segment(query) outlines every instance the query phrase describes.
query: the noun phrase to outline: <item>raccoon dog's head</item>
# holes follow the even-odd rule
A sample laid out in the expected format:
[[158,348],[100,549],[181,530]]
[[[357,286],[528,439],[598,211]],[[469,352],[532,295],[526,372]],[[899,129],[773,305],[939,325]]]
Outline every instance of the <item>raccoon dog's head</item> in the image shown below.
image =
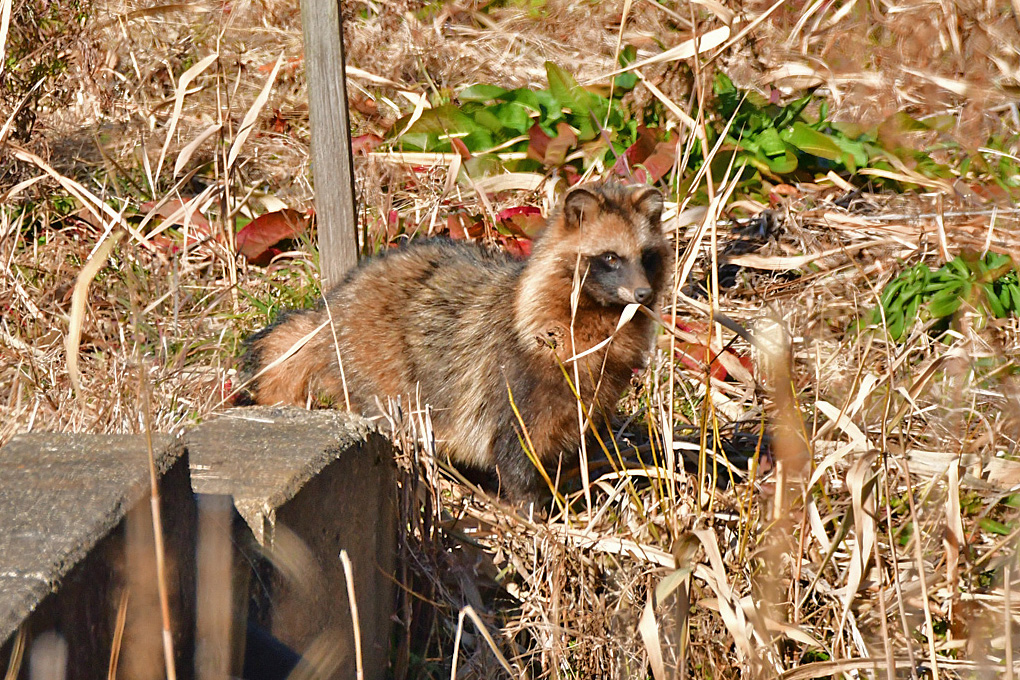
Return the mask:
[[566,194],[560,215],[551,225],[556,233],[551,234],[565,264],[573,264],[579,255],[583,293],[599,305],[614,306],[636,303],[653,306],[665,284],[666,268],[671,254],[661,228],[662,196],[657,189],[646,186],[626,187],[617,183],[608,182],[601,184],[579,185]]

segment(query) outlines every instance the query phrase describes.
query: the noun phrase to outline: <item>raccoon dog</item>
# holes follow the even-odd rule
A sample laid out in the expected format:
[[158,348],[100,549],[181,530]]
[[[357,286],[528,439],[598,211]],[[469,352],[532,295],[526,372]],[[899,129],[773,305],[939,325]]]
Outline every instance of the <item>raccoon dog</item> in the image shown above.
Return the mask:
[[[353,410],[369,415],[377,411],[377,399],[402,397],[404,403],[431,405],[435,439],[454,463],[495,473],[504,494],[516,499],[535,499],[543,490],[542,476],[520,445],[526,440],[552,477],[560,455],[576,456],[581,437],[576,398],[563,370],[574,380],[572,359],[613,335],[626,305],[634,302],[655,309],[664,286],[671,253],[660,226],[663,199],[657,189],[608,183],[580,185],[570,190],[535,242],[532,255],[523,262],[469,243],[435,239],[412,244],[364,262],[324,296],[326,307],[290,313],[249,339],[240,374],[251,381],[240,403],[343,405],[348,397]],[[635,368],[644,367],[653,339],[653,321],[639,313],[603,347],[577,359],[578,391],[592,421],[599,423],[613,411]],[[261,374],[257,374],[318,327],[320,331],[290,357]]]

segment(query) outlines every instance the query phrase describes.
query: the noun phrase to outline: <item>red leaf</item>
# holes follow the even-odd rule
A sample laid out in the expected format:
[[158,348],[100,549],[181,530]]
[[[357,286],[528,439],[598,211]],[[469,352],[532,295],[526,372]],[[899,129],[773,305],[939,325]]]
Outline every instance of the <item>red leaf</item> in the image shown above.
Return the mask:
[[566,165],[561,169],[563,174],[566,179],[569,186],[573,186],[579,183],[583,177],[572,165]]
[[[716,360],[716,353],[711,351],[704,344],[680,341],[675,343],[677,357],[681,364],[696,370],[704,370],[706,364],[711,362],[710,375],[719,380],[725,380],[730,377],[729,372],[720,361]],[[727,350],[723,353],[734,358],[749,371],[753,373],[753,363],[750,357],[740,355],[730,350]],[[677,323],[678,328],[682,325]]]
[[353,156],[365,156],[379,146],[383,142],[383,138],[375,134],[370,133],[353,137],[351,141],[351,148]]
[[519,258],[526,258],[531,255],[532,247],[532,239],[511,237],[504,237],[500,239],[506,251],[512,255]]
[[703,345],[699,344],[680,341],[676,341],[675,348],[678,358],[683,365],[694,369],[698,369],[702,368],[706,361],[707,348]]
[[464,213],[456,213],[448,215],[447,220],[447,227],[450,237],[455,240],[477,239],[484,235],[485,231],[484,225],[480,222],[473,219],[468,215]]
[[547,149],[551,138],[543,131],[537,122],[529,130],[529,145],[527,151],[527,157],[531,159],[544,163]]
[[523,206],[503,210],[496,215],[499,220],[512,234],[519,237],[533,238],[544,225],[544,221],[539,208],[531,206]]
[[965,186],[972,190],[976,197],[980,202],[986,202],[991,201],[1006,204],[1010,203],[1011,199],[1009,193],[996,184],[992,183],[984,184],[975,183],[965,184]]
[[[298,70],[302,65],[304,59],[303,55],[301,56],[288,58],[284,60],[281,69],[285,72],[292,72]],[[263,73],[270,73],[275,66],[275,62],[268,62],[258,66],[257,70]],[[225,4],[224,6],[225,10],[229,12],[229,5]]]
[[275,109],[272,118],[269,123],[268,127],[274,132],[278,134],[285,134],[290,128],[290,124],[286,117],[282,114],[279,109]]
[[557,123],[557,136],[550,141],[547,147],[544,164],[554,166],[559,166],[564,163],[568,151],[574,147],[577,143],[577,136],[568,124],[564,122]]
[[577,137],[572,128],[566,122],[559,122],[557,126],[557,134],[556,138],[550,138],[536,122],[529,130],[529,145],[527,153],[529,158],[550,166],[559,166],[564,163],[567,152],[577,144]]
[[516,216],[523,215],[540,215],[541,213],[540,208],[533,206],[521,206],[515,207],[507,208],[499,212],[497,216],[500,219],[511,219]]
[[451,214],[447,216],[447,230],[452,240],[465,240],[467,236],[466,231],[462,223],[461,215]]
[[463,160],[468,160],[472,157],[470,152],[463,141],[459,138],[453,137],[450,141],[452,148],[461,156]]
[[236,240],[238,251],[254,264],[264,266],[281,251],[270,248],[281,241],[292,238],[304,232],[307,228],[310,220],[309,216],[296,210],[285,209],[279,211],[263,214],[248,224],[237,233]]
[[639,126],[637,139],[616,162],[613,169],[616,174],[626,177],[635,166],[642,163],[655,151],[657,140],[655,134],[644,126]]
[[379,112],[377,101],[369,96],[352,92],[349,96],[349,102],[350,106],[360,113],[367,116],[377,116]]
[[780,183],[771,188],[769,194],[769,199],[770,205],[774,207],[782,204],[784,197],[796,197],[801,193],[797,188],[785,183]]
[[653,153],[643,160],[641,166],[645,171],[645,177],[638,181],[649,183],[655,183],[672,170],[676,160],[676,155],[677,143],[668,141],[657,144]]

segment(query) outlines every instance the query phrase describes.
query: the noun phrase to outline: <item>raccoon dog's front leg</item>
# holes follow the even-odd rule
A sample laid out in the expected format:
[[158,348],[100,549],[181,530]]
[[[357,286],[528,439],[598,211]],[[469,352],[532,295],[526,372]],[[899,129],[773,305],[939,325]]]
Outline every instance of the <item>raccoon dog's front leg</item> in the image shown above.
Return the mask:
[[[517,501],[534,502],[538,503],[549,498],[550,490],[542,475],[522,446],[518,426],[508,426],[500,429],[493,448],[493,454],[501,495]],[[555,469],[549,471],[546,465],[546,474],[555,475]]]

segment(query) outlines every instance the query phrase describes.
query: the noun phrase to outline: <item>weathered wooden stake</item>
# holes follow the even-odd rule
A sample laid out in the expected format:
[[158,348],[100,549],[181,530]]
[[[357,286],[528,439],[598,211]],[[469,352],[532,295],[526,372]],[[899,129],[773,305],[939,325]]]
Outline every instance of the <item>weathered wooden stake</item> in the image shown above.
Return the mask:
[[339,0],[301,0],[301,4],[311,136],[311,152],[320,252],[320,271],[324,290],[338,283],[358,259],[357,228],[347,95],[346,91],[342,26]]

